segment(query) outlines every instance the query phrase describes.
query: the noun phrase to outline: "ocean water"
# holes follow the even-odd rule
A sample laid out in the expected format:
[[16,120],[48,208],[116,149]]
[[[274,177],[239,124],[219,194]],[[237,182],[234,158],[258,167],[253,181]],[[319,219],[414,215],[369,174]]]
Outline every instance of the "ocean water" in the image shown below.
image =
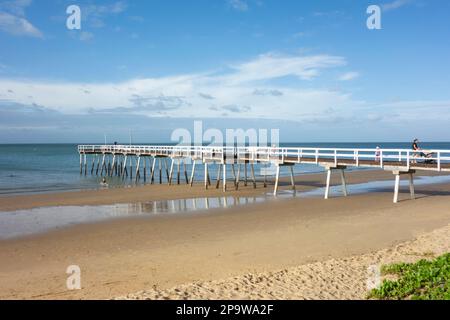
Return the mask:
[[[9,145],[0,145],[0,195],[38,193],[72,190],[95,189],[100,188],[101,177],[86,175],[80,176],[79,169],[79,156],[76,144],[11,144]],[[281,144],[282,147],[293,147],[298,146],[311,147],[364,148],[374,148],[378,145],[384,148],[410,148],[411,143],[405,142],[403,143],[291,143]],[[302,174],[322,171],[320,167],[313,165],[302,165],[295,166],[295,174]],[[450,142],[423,143],[421,147],[431,149],[450,149]],[[108,178],[109,187],[135,184],[129,179],[124,181],[118,178]],[[198,166],[196,173],[196,179],[201,181],[203,172]],[[215,179],[217,168],[211,165],[211,178]],[[255,172],[258,177],[261,171],[261,167],[256,165]],[[287,170],[280,173],[288,174]],[[191,169],[188,164],[188,173]],[[139,184],[143,183],[142,178]]]

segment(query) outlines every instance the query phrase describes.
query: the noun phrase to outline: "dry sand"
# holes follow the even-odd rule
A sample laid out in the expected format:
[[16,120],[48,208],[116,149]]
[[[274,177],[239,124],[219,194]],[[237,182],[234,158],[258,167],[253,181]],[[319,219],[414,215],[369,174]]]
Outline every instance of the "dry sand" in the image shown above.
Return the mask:
[[450,251],[450,225],[422,235],[416,239],[400,244],[388,249],[384,249],[373,253],[349,257],[350,258],[335,259],[293,267],[275,271],[260,273],[249,273],[239,276],[217,281],[195,282],[178,286],[165,290],[146,290],[120,297],[115,299],[142,300],[157,300],[168,299],[172,300],[193,299],[228,299],[251,300],[284,299],[282,300],[318,299],[322,300],[351,299],[356,300],[367,299],[369,290],[375,287],[377,282],[381,283],[383,277],[378,278],[381,266],[386,264],[402,262],[412,263],[422,259],[430,259]]
[[[204,291],[196,292],[199,282],[205,288],[214,287],[221,298],[237,297],[234,283],[241,283],[252,274],[256,277],[248,280],[249,286],[257,285],[257,275],[262,275],[261,286],[272,283],[278,285],[272,290],[265,289],[258,293],[265,297],[291,298],[312,297],[362,297],[365,284],[364,266],[377,260],[370,254],[406,242],[450,224],[450,185],[422,185],[416,189],[418,199],[414,201],[402,201],[395,206],[392,202],[392,189],[377,192],[330,199],[306,198],[270,201],[258,204],[187,215],[129,218],[76,226],[29,237],[0,241],[0,299],[108,299],[148,289],[149,295],[163,297],[173,294],[170,288],[179,288],[183,283],[190,296],[203,295]],[[0,211],[40,206],[100,204],[219,195],[223,194],[215,190],[204,191],[200,185],[191,189],[185,186],[149,186],[141,188],[123,189],[0,198]],[[82,290],[69,291],[66,287],[66,267],[74,264],[81,267]],[[371,180],[392,179],[392,174],[376,172],[359,172],[349,174],[349,184]],[[323,175],[311,175],[298,178],[298,189],[305,190],[323,185]],[[311,266],[325,271],[321,277],[339,288],[321,286],[304,277]],[[441,241],[430,241],[435,247],[424,246],[413,250],[418,252],[448,250],[448,237]],[[350,275],[351,266],[355,266],[358,276],[351,281],[339,280],[333,272]],[[238,194],[258,194],[268,191],[259,185],[257,189],[246,188]],[[242,285],[243,297],[257,298],[256,293],[248,295],[249,287]],[[304,289],[297,292],[296,286],[303,286],[301,280],[306,280]],[[354,257],[348,260],[350,265],[343,264],[341,258]],[[290,283],[284,292],[279,283]],[[228,281],[230,290],[223,291]],[[233,279],[223,282],[216,279]],[[404,200],[408,194],[402,194]]]

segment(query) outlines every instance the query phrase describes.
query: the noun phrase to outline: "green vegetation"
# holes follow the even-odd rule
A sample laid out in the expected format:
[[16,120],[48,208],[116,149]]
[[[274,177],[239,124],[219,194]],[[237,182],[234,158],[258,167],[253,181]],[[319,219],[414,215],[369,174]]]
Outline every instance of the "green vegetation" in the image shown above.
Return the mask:
[[383,275],[395,275],[399,278],[396,280],[384,280],[380,288],[371,290],[368,298],[383,299],[404,299],[427,300],[450,300],[450,252],[432,260],[426,260],[424,259],[412,264],[402,263],[383,266],[381,271]]

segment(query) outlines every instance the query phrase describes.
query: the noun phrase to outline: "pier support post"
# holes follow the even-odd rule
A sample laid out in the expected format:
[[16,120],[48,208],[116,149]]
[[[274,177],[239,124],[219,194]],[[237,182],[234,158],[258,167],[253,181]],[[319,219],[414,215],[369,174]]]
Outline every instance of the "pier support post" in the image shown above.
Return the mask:
[[250,165],[251,169],[251,173],[253,185],[253,186],[255,190],[257,186],[256,185],[256,181],[254,168],[254,164],[253,161]]
[[245,162],[244,165],[244,186],[247,186],[248,179],[247,170],[247,162]]
[[144,161],[143,174],[144,183],[146,182],[147,170],[147,157],[144,157]]
[[325,195],[324,198],[327,199],[329,198],[329,194],[330,184],[332,171],[329,167],[327,170],[326,185]]
[[233,176],[235,189],[236,189],[237,180],[235,168],[235,164],[233,163],[231,166]]
[[130,180],[134,179],[133,178],[133,165],[132,158],[131,156],[129,160],[130,170]]
[[82,175],[83,169],[83,159],[82,161],[83,157],[83,155],[84,154],[80,153],[80,175]]
[[221,166],[219,163],[218,167],[216,181],[216,189],[219,189],[221,178]]
[[95,160],[96,156],[94,154],[92,158],[91,174],[92,175],[93,175],[95,166]]
[[166,175],[167,180],[169,180],[169,171],[168,164],[168,160],[166,157],[164,162]]
[[84,174],[86,177],[87,173],[87,156],[88,155],[84,154]]
[[96,176],[98,176],[99,172],[100,162],[100,158],[97,154],[97,163],[96,172]]
[[393,203],[398,203],[401,175],[408,175],[409,183],[410,196],[411,200],[415,199],[414,178],[413,176],[415,172],[415,170],[403,171],[398,170],[394,170],[393,173],[395,175],[395,179],[394,194]]
[[333,166],[328,166],[324,168],[326,168],[327,174],[326,181],[325,194],[324,198],[329,200],[330,187],[332,171],[339,170],[340,172],[342,187],[343,194],[344,196],[348,196],[347,188],[346,183],[344,170],[347,168],[344,166],[337,166],[331,167]]
[[171,163],[169,175],[168,184],[170,185],[172,184],[173,172],[175,159],[172,158],[171,161]]
[[224,163],[223,166],[223,192],[226,192],[227,190],[227,170],[226,163]]
[[341,180],[342,184],[342,189],[344,196],[348,196],[347,189],[347,187],[346,182],[344,169],[340,169]]
[[205,181],[204,182],[206,191],[208,189],[209,181],[208,164],[209,163],[205,162],[204,175],[204,179]]
[[139,181],[140,177],[140,166],[141,158],[139,155],[137,159],[136,172],[135,183],[137,183]]
[[156,157],[153,157],[153,160],[151,170],[151,174],[150,181],[152,185],[154,182],[154,176],[156,161]]
[[127,155],[124,156],[123,167],[121,175],[123,179],[125,177],[125,173],[127,164]]
[[190,186],[192,187],[193,185],[195,173],[196,161],[197,160],[193,160],[191,175],[190,180]]
[[184,173],[186,184],[189,184],[188,174],[187,172],[186,159],[184,159],[183,162],[183,167]]
[[295,181],[293,166],[294,168],[293,164],[291,167],[290,165],[291,181],[291,185],[293,190],[296,190]]
[[162,160],[160,157],[158,161],[159,167],[159,183],[162,184]]
[[276,196],[278,191],[279,181],[280,170],[280,166],[278,163],[276,166],[276,174],[275,181],[274,192],[274,196]]
[[100,175],[103,176],[103,173],[105,169],[105,156],[107,155],[103,154],[102,161],[101,171]]
[[112,168],[110,174],[111,178],[113,176],[116,169],[116,156],[115,154],[113,155]]
[[237,191],[239,189],[240,177],[241,165],[242,164],[238,163],[238,168],[236,177],[235,182],[235,190]]
[[178,159],[177,164],[177,184],[180,185],[180,179],[181,163],[181,159]]

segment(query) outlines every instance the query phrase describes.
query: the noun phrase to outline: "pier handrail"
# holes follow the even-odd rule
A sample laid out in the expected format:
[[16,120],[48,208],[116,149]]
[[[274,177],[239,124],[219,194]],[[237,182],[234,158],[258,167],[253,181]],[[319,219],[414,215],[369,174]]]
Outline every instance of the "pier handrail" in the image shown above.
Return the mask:
[[[441,171],[442,165],[450,163],[450,150],[436,149],[431,149],[415,151],[410,149],[394,148],[379,149],[375,148],[341,148],[319,147],[287,147],[253,146],[236,147],[222,146],[196,146],[142,145],[78,145],[79,154],[94,153],[130,154],[139,155],[151,155],[171,157],[188,157],[214,161],[225,161],[230,158],[238,160],[261,162],[269,162],[273,161],[297,163],[302,163],[312,159],[315,163],[327,161],[335,165],[344,162],[354,161],[351,165],[362,166],[368,166],[367,161],[375,161],[370,166],[378,165],[382,168],[385,166],[395,164],[404,166],[408,169],[418,161],[433,161],[437,171]],[[421,152],[425,152],[430,156],[423,156]]]

